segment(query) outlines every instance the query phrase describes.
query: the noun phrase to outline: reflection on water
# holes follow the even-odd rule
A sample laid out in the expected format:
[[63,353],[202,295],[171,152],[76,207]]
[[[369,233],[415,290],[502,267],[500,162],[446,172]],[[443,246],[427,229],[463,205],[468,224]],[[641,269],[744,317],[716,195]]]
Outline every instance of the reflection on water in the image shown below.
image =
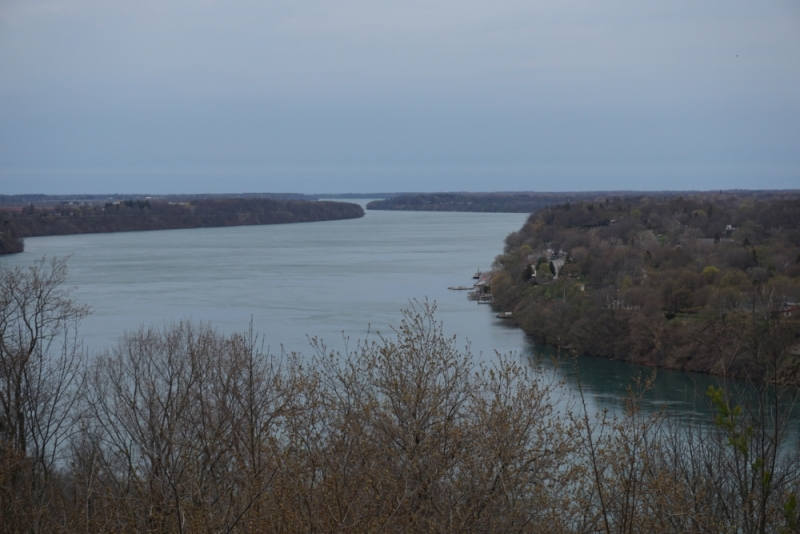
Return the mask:
[[[700,422],[707,422],[710,418],[710,411],[705,393],[710,385],[721,386],[721,381],[716,377],[694,373],[688,373],[659,369],[623,362],[585,356],[562,355],[554,348],[539,344],[531,343],[527,353],[536,360],[544,363],[557,361],[557,371],[573,391],[577,389],[579,380],[585,394],[589,394],[597,410],[606,408],[617,412],[624,408],[626,398],[632,393],[636,394],[642,391],[641,406],[643,410],[650,412],[667,409]],[[648,389],[644,386],[650,377],[654,377]]]
[[[754,409],[758,404],[756,386],[742,382],[725,382],[723,377],[663,369],[659,369],[596,357],[563,355],[556,348],[529,341],[526,353],[530,359],[557,373],[573,396],[573,400],[577,400],[579,383],[587,400],[587,407],[591,415],[604,410],[617,414],[623,414],[627,400],[632,393],[641,395],[639,405],[644,413],[652,414],[660,411],[683,422],[706,426],[714,425],[714,414],[707,393],[709,386],[722,387],[732,395],[733,405],[746,403]],[[781,394],[786,403],[779,408],[790,411],[791,422],[787,427],[790,443],[800,443],[800,403],[794,402],[797,392],[796,388],[789,388]],[[774,387],[761,385],[766,393],[762,398],[775,399],[776,391]],[[651,378],[650,385],[645,388],[645,382]]]

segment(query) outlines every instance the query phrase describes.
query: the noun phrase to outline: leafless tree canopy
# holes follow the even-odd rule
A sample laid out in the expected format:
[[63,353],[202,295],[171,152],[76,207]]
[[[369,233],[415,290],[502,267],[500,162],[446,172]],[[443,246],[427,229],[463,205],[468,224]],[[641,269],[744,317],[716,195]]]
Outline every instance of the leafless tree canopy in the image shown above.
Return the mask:
[[71,290],[63,287],[67,276],[66,259],[47,261],[40,259],[27,269],[0,266],[0,462],[0,512],[4,518],[18,518],[33,529],[44,528],[44,516],[57,475],[58,461],[66,448],[80,413],[76,405],[77,396],[83,377],[81,348],[76,341],[78,323],[88,312],[88,307],[75,305],[70,298]]
[[497,355],[492,365],[477,365],[468,350],[443,333],[432,303],[415,303],[404,313],[395,331],[340,355],[314,340],[310,356],[270,354],[252,331],[226,336],[205,325],[182,322],[128,332],[112,350],[86,359],[75,341],[75,327],[88,310],[73,303],[65,286],[65,261],[39,261],[28,269],[2,269],[2,344],[0,348],[0,532],[632,532],[798,532],[796,496],[800,472],[786,432],[794,390],[759,386],[738,397],[733,389],[708,391],[718,419],[712,424],[696,428],[665,412],[649,416],[639,410],[640,395],[649,382],[634,384],[624,415],[590,414],[581,401],[564,402],[565,389],[548,373],[513,356]]

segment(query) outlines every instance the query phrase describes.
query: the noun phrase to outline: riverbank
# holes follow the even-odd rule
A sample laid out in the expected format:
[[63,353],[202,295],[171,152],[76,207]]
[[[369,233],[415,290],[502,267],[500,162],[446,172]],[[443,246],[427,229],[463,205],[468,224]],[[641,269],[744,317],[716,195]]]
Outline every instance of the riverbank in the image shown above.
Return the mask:
[[8,208],[0,211],[0,222],[2,229],[0,236],[0,255],[23,252],[23,239],[27,237],[132,231],[162,230],[294,223],[352,219],[365,216],[363,208],[357,204],[330,201],[284,200],[268,198],[226,198],[222,199],[200,199],[183,202],[167,202],[142,199],[78,205],[68,204],[37,208],[33,204],[16,210]]
[[762,200],[746,196],[697,196],[690,198],[611,198],[601,202],[568,204],[547,208],[532,215],[521,229],[507,237],[505,252],[494,262],[498,272],[491,283],[494,302],[500,311],[512,311],[514,322],[539,341],[578,353],[662,368],[800,385],[800,359],[796,353],[800,329],[800,234],[797,223],[800,203],[796,198]]

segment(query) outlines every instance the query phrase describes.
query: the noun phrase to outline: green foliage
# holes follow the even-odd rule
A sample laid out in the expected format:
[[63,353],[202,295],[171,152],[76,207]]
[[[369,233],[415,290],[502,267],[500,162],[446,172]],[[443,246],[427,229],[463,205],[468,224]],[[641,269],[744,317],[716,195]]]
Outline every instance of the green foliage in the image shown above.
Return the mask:
[[[739,428],[742,411],[742,407],[739,404],[731,408],[729,404],[723,388],[710,385],[706,394],[710,399],[717,413],[715,420],[716,425],[724,431],[728,436],[728,442],[737,452],[747,458],[748,454],[748,443],[753,433],[753,428],[750,424],[743,429]],[[758,466],[762,465],[761,461],[757,459]]]
[[714,266],[708,266],[703,269],[702,274],[705,279],[707,283],[713,283],[719,274],[719,269]]
[[788,529],[781,532],[785,533],[795,533],[800,532],[800,511],[798,511],[797,500],[797,495],[793,492],[789,494],[789,495],[786,501],[782,506],[782,510]]

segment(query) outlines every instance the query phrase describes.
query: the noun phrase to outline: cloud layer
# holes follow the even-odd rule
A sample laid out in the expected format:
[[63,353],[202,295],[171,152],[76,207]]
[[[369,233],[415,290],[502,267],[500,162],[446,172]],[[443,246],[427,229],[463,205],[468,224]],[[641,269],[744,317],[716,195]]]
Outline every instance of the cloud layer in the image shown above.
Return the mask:
[[800,7],[796,2],[646,1],[480,2],[476,1],[378,2],[373,1],[293,2],[146,0],[129,4],[84,0],[10,1],[0,5],[0,188],[5,192],[321,191],[647,189],[788,188],[800,185]]

